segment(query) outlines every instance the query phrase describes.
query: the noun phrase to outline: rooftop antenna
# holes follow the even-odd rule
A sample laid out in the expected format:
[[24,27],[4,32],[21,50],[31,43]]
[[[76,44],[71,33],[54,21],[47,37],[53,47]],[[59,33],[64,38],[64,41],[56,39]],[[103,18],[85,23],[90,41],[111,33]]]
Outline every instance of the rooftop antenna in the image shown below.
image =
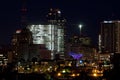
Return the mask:
[[26,4],[27,0],[20,0],[22,1],[21,12],[21,27],[26,27],[27,25],[27,9]]

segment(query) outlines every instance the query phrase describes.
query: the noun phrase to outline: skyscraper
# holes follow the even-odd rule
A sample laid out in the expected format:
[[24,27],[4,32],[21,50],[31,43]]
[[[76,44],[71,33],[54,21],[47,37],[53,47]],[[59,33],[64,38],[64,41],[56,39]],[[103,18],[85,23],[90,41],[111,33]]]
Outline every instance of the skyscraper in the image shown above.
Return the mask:
[[[30,30],[31,36],[27,35],[27,32],[26,34],[22,35],[23,33],[23,30],[22,33],[20,31],[16,31],[18,32],[13,36],[12,43],[14,46],[15,44],[15,48],[16,52],[14,53],[19,52],[20,56],[18,56],[22,58],[25,57],[27,61],[28,58],[30,61],[33,56],[36,57],[36,55],[42,54],[46,51],[51,52],[51,59],[55,59],[56,54],[59,54],[61,58],[64,58],[64,54],[65,46],[64,48],[65,36],[65,25],[64,25],[66,21],[61,15],[61,13],[59,9],[50,9],[50,11],[47,16],[47,22],[44,23],[46,24],[37,24],[23,25],[25,26],[27,31],[26,32]],[[21,47],[17,46],[17,50],[16,47],[17,44],[21,45],[25,45],[25,43],[22,44],[21,42],[25,42],[26,40],[26,46],[27,48],[23,47],[25,48]],[[41,48],[38,46],[43,46],[44,44],[45,51]],[[22,49],[21,50],[21,54],[20,52],[19,50],[18,52],[18,48]],[[29,40],[33,42],[31,42],[27,44],[27,42]],[[24,37],[24,35],[30,36],[28,37]],[[44,51],[43,53],[41,52],[40,54],[40,51]],[[21,40],[23,39],[25,38],[25,40]],[[26,50],[27,50],[27,52],[25,52]],[[27,53],[29,54],[27,55],[26,53]],[[24,12],[24,7],[23,10]],[[26,12],[26,7],[25,10]],[[44,54],[47,55],[49,54]],[[20,34],[20,38],[19,36]],[[25,50],[23,49],[27,49]],[[24,55],[24,51],[25,53]],[[25,30],[24,32],[25,33]],[[29,39],[30,38],[32,39]],[[21,41],[18,41],[19,40]]]
[[64,31],[61,27],[60,25],[54,25],[48,24],[50,25],[30,25],[27,27],[32,33],[33,40],[33,44],[44,44],[47,49],[50,50],[51,50],[51,57],[52,55],[51,59],[54,59],[55,54],[60,54],[60,55],[64,53]]
[[64,41],[65,43],[65,26],[66,20],[63,16],[62,18],[61,11],[58,9],[53,9],[51,8],[48,13],[46,17],[47,21],[47,22],[44,23],[46,24],[38,24],[28,25],[28,27],[27,27],[32,33],[33,40],[33,44],[44,44],[47,49],[50,50],[51,50],[51,59],[54,59],[56,54],[59,54],[61,58],[64,58],[64,49],[65,51],[64,47],[65,49],[64,43],[65,45]]
[[30,31],[26,28],[24,28],[20,30],[15,30],[17,31],[13,34],[11,42],[13,52],[13,56],[15,59],[15,61],[23,59],[26,61],[29,60],[29,45],[32,44],[32,35]]
[[100,43],[101,47],[101,52],[116,53],[120,53],[120,21],[104,21],[102,22],[101,23],[101,29],[100,33],[101,37],[100,39],[101,39]]

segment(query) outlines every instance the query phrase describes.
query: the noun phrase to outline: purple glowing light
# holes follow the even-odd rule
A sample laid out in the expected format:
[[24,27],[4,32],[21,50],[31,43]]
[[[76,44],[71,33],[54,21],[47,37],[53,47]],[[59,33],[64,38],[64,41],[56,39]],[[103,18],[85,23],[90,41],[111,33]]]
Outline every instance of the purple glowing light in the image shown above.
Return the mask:
[[70,57],[71,56],[75,59],[79,60],[83,55],[84,54],[78,54],[73,52],[69,52]]

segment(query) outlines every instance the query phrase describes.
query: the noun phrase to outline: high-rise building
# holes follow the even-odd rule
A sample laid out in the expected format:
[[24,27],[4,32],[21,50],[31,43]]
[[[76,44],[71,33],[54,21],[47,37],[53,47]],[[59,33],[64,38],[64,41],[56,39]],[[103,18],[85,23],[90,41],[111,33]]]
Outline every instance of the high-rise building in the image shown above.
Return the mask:
[[[55,56],[56,54],[60,56],[60,58],[62,58],[63,60],[64,56],[65,49],[66,35],[66,20],[62,15],[60,9],[56,8],[50,8],[47,15],[46,16],[47,21],[45,25],[36,25],[35,24],[36,28],[37,30],[44,30],[44,29],[48,31],[47,33],[49,38],[49,42],[48,40],[46,44],[46,40],[48,39],[44,39],[44,40],[41,38],[38,39],[38,37],[34,38],[36,37],[33,38],[38,40],[34,41],[36,40],[33,40],[33,43],[37,44],[36,43],[42,44],[45,43],[47,48],[49,49],[47,50],[51,50],[52,54],[51,52],[52,59],[56,57]],[[45,31],[40,32],[41,31],[38,31],[39,33],[38,32],[39,35],[43,35],[48,36],[44,34]],[[35,30],[33,31],[32,29],[33,33]],[[41,28],[39,29],[38,29],[37,28]],[[42,42],[43,41],[45,42]]]
[[[64,54],[65,46],[64,48],[65,36],[65,24],[66,20],[61,16],[61,13],[59,9],[50,9],[50,11],[47,16],[47,22],[44,22],[46,23],[41,25],[37,24],[33,25],[34,24],[30,25],[27,24],[28,25],[22,24],[27,28],[23,30],[17,30],[15,34],[13,36],[12,40],[12,44],[14,48],[13,47],[14,51],[13,49],[14,54],[18,55],[19,59],[22,58],[26,59],[24,60],[32,59],[32,57],[37,57],[38,54],[39,58],[44,59],[42,58],[47,56],[43,56],[43,53],[47,53],[44,55],[48,55],[50,53],[52,54],[46,57],[48,58],[51,57],[51,59],[55,59],[55,55],[57,54],[57,55],[59,54],[61,58],[64,58]],[[26,7],[24,8],[23,6],[22,10],[26,12]],[[40,46],[43,46],[44,44],[44,48],[40,48]],[[24,18],[23,16],[23,20],[25,20]],[[26,23],[26,21],[24,22]]]
[[100,42],[99,44],[101,49],[100,48],[101,51],[100,52],[115,53],[120,53],[120,21],[104,21],[102,22],[101,23],[100,39],[99,43]]
[[51,50],[51,59],[54,59],[54,56],[57,54],[61,54],[59,55],[64,54],[64,29],[60,27],[63,27],[59,25],[54,25],[48,24],[50,25],[30,25],[27,27],[32,33],[33,40],[33,44],[45,44],[45,47],[49,50]]
[[17,31],[13,34],[11,44],[12,45],[13,57],[16,61],[19,60],[24,59],[25,61],[29,60],[29,45],[32,44],[32,35],[30,31],[26,28],[19,30],[15,30]]
[[[67,37],[67,33],[66,22],[67,22],[63,15],[61,10],[57,8],[50,8],[46,17],[48,24],[55,25],[59,25],[60,27],[63,31],[64,35],[64,40],[63,38],[64,42],[63,44],[65,45],[63,45],[65,49],[67,46],[66,47]],[[62,56],[64,56],[64,54],[59,55]],[[64,52],[67,52],[65,50],[64,48]]]
[[[46,59],[51,59],[50,51],[51,53],[51,51],[47,49],[46,50],[45,44],[40,44],[36,43],[36,45],[34,40],[36,39],[33,39],[34,37],[32,33],[28,28],[27,30],[27,26],[26,28],[19,30],[18,30],[13,34],[12,39],[12,43],[11,41],[12,47],[12,57],[14,58],[13,60],[22,62],[23,61],[32,61],[35,57],[37,61],[42,60],[40,59],[44,59],[48,58]],[[10,54],[9,56],[11,56]]]

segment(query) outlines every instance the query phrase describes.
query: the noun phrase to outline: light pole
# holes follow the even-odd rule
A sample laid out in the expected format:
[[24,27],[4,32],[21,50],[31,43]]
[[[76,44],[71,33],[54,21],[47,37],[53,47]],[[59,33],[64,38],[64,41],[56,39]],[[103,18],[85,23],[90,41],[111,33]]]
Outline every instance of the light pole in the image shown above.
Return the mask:
[[81,24],[79,25],[80,31],[80,36],[82,32],[81,31],[81,30],[83,26]]

